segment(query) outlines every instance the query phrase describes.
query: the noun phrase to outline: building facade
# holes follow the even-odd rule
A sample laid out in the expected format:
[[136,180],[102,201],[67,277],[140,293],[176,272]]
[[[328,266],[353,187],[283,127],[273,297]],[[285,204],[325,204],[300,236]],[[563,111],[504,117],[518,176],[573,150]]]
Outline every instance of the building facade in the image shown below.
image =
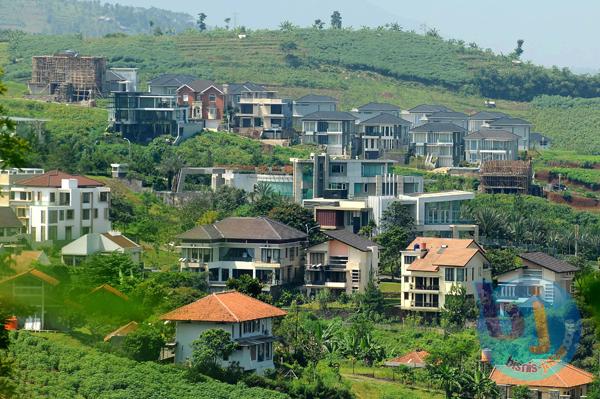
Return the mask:
[[465,160],[470,163],[475,164],[482,164],[483,162],[499,160],[504,161],[513,161],[518,159],[518,147],[519,137],[512,133],[507,131],[496,129],[482,128],[481,130],[468,134],[465,138]]
[[301,120],[305,116],[315,112],[333,112],[337,111],[338,101],[336,98],[330,96],[313,94],[308,94],[293,101],[293,122],[295,129],[301,129]]
[[426,123],[428,120],[428,116],[434,113],[439,112],[453,112],[450,108],[437,104],[422,104],[417,106],[410,109],[403,114],[403,118],[407,119],[411,123],[413,127]]
[[439,313],[443,309],[447,295],[452,295],[454,286],[464,286],[467,296],[474,297],[474,282],[491,281],[491,271],[490,264],[485,256],[482,248],[472,239],[454,239],[423,237],[417,237],[401,254],[401,272],[402,276],[401,289],[401,309],[407,311]]
[[352,233],[346,230],[323,231],[329,240],[322,243],[312,246],[307,249],[304,287],[309,297],[321,289],[329,289],[337,293],[343,293],[364,292],[370,279],[376,279],[378,271],[379,255],[377,244],[363,237]]
[[265,217],[248,218],[240,217],[230,217],[210,225],[198,226],[178,236],[181,255],[180,262],[180,270],[189,271],[208,272],[209,287],[213,290],[224,290],[228,278],[238,278],[243,275],[248,275],[261,281],[267,291],[272,286],[290,283],[300,278],[300,271],[302,251],[307,239],[307,234]]
[[196,79],[181,86],[177,90],[178,106],[187,107],[187,113],[191,122],[199,123],[205,128],[212,130],[217,130],[223,121],[225,114],[225,96],[221,87],[211,81]]
[[416,156],[424,157],[428,163],[431,163],[438,167],[446,167],[459,166],[459,164],[464,158],[464,137],[466,133],[466,129],[453,123],[441,122],[427,122],[411,129],[412,140],[411,142]]
[[518,146],[519,151],[527,151],[529,148],[531,130],[533,125],[530,122],[520,118],[504,117],[493,120],[489,124],[490,129],[498,129],[510,132],[514,134],[519,137]]
[[43,242],[51,240],[69,241],[89,233],[105,233],[111,230],[111,223],[109,218],[110,200],[110,188],[95,180],[82,176],[72,175],[55,170],[20,181],[11,187],[9,201],[17,216],[24,225],[28,234],[33,242]]
[[356,128],[355,121],[358,119],[350,113],[337,111],[333,112],[320,111],[307,115],[302,118],[302,128],[301,139],[302,143],[317,144],[326,148],[327,154],[331,155],[346,156],[353,157],[359,154],[359,149],[360,143],[356,141]]
[[386,113],[381,113],[377,115],[361,121],[359,124],[359,132],[362,142],[362,152],[361,157],[365,159],[376,159],[384,156],[386,152],[391,152],[402,149],[407,150],[410,143],[409,131],[411,123],[395,115]]
[[89,257],[95,254],[111,254],[115,253],[128,255],[134,264],[140,264],[141,261],[142,247],[116,230],[105,233],[90,233],[82,236],[61,248],[61,259],[64,264],[71,266],[75,266],[86,260]]

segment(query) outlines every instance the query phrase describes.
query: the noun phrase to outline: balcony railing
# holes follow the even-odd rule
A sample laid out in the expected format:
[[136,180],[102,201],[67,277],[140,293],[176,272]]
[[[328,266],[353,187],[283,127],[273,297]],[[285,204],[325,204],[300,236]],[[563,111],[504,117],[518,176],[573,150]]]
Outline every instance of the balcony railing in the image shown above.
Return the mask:
[[[439,291],[440,287],[439,285],[428,285],[418,284],[414,286],[414,290],[437,291]],[[413,285],[411,283],[410,288],[411,290],[413,286]]]

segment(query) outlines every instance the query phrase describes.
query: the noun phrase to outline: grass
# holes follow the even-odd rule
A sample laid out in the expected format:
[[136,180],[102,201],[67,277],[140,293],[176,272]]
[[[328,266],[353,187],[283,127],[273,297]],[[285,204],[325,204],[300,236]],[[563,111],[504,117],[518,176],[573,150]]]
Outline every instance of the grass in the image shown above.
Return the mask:
[[353,391],[358,399],[390,399],[394,398],[411,399],[441,399],[445,396],[438,392],[409,387],[398,383],[378,380],[367,377],[348,374],[342,374],[344,378],[350,382]]
[[380,290],[385,294],[399,294],[401,291],[401,283],[399,282],[381,282],[379,285]]

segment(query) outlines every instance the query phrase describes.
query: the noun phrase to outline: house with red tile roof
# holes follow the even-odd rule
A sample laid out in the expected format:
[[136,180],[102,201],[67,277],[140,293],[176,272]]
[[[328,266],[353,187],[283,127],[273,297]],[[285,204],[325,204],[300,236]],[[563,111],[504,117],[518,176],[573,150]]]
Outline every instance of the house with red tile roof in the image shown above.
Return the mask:
[[274,368],[272,343],[277,339],[273,336],[273,320],[285,316],[286,312],[276,307],[235,291],[228,291],[211,294],[197,301],[174,310],[161,316],[161,319],[175,323],[176,327],[175,358],[175,363],[186,363],[192,359],[192,344],[202,332],[211,329],[222,329],[230,334],[232,340],[238,344],[238,349],[227,358],[221,360],[221,364],[226,367],[233,362],[238,362],[240,367],[247,371],[251,371],[261,374],[266,370]]
[[463,286],[468,296],[474,296],[474,282],[491,281],[491,271],[490,264],[485,255],[485,251],[472,239],[458,239],[427,237],[417,237],[401,254],[401,279],[401,309],[409,311],[428,312],[440,312],[444,307],[446,295],[450,294],[453,286]]
[[495,366],[490,375],[490,379],[496,383],[500,389],[501,394],[499,398],[504,399],[511,398],[513,388],[519,386],[527,386],[534,393],[534,397],[540,399],[552,399],[556,398],[567,399],[578,399],[586,396],[590,385],[593,383],[594,378],[593,374],[580,369],[570,364],[558,362],[554,362],[550,367],[543,367],[538,360],[535,367],[536,373],[536,378],[529,377],[520,379],[513,370],[509,370],[509,366]]
[[42,174],[37,174],[27,178],[18,180],[10,187],[9,204],[25,227],[28,234],[33,242],[64,241],[70,241],[88,233],[104,233],[111,230],[111,223],[109,218],[110,198],[110,188],[98,181],[84,176],[73,175],[57,170],[53,170]]
[[229,278],[238,278],[245,274],[260,280],[267,291],[270,287],[297,281],[302,275],[300,271],[300,252],[306,243],[307,235],[303,232],[266,217],[230,217],[212,224],[198,226],[178,236],[181,252],[180,271],[208,271],[209,287],[214,291],[223,290]]
[[392,367],[396,367],[403,366],[415,368],[422,368],[426,367],[426,359],[429,354],[428,352],[421,350],[417,350],[406,354],[389,360],[385,362],[385,366]]

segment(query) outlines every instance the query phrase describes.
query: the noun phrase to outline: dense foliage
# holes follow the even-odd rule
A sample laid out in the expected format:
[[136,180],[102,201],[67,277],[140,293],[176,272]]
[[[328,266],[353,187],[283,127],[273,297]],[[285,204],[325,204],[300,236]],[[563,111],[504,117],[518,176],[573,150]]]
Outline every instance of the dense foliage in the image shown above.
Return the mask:
[[162,398],[250,399],[285,398],[285,395],[259,388],[249,388],[243,385],[230,385],[212,381],[191,383],[186,380],[184,370],[171,366],[160,365],[150,362],[140,363],[84,347],[77,347],[46,338],[22,332],[13,338],[10,349],[16,361],[16,376],[19,383],[16,392],[18,398],[44,397],[63,398],[90,397],[99,398]]

